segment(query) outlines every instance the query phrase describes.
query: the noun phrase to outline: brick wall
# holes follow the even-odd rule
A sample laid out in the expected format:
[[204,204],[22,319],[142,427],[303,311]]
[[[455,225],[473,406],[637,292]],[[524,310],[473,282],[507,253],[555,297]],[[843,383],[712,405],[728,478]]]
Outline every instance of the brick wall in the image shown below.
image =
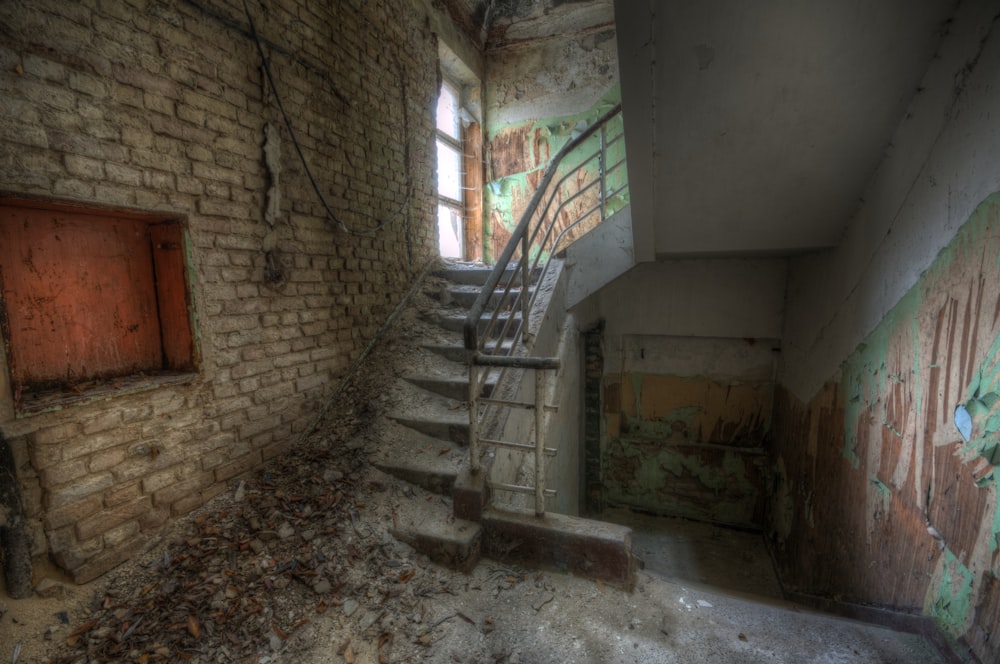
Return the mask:
[[[335,214],[351,229],[389,223],[375,234],[352,235],[328,220],[298,159],[274,94],[268,89],[240,0],[33,0],[0,3],[0,188],[6,193],[168,213],[186,218],[193,316],[201,359],[199,373],[190,380],[96,400],[26,417],[15,417],[6,372],[0,382],[0,427],[13,449],[38,554],[46,551],[80,582],[96,577],[131,555],[154,530],[225,490],[226,482],[267,462],[309,425],[328,391],[372,337],[436,247],[431,113],[437,93],[437,41],[406,0],[344,0],[334,3],[282,0],[249,3],[280,97],[321,191]],[[281,153],[278,167],[265,165],[265,126],[273,125]],[[273,184],[280,193],[280,214],[266,221],[264,213]]]

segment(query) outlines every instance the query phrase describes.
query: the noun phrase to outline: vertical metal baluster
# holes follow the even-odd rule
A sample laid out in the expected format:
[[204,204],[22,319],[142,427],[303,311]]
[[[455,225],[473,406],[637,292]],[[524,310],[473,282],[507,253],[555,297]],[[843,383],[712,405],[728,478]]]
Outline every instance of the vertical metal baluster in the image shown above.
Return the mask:
[[527,344],[529,340],[528,335],[529,298],[527,298],[530,270],[528,235],[527,232],[522,239],[521,264],[521,287],[520,291],[521,311],[521,332],[522,342]]
[[603,222],[607,217],[607,206],[606,193],[607,189],[606,174],[606,125],[602,125],[599,133],[600,141],[600,145],[598,161],[600,183],[599,187],[600,205],[600,221]]
[[475,363],[474,353],[470,353],[469,360],[469,441],[470,469],[473,474],[478,474],[480,467],[478,420],[479,369]]
[[544,430],[545,396],[544,392],[545,374],[543,369],[535,368],[535,444],[535,516],[543,516],[546,510],[545,499],[545,471],[544,448]]

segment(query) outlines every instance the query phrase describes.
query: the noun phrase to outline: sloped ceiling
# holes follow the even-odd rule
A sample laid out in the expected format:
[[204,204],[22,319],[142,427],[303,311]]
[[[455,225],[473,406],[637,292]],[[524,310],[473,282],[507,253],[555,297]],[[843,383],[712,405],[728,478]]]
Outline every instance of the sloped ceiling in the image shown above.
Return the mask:
[[613,26],[613,0],[438,0],[456,25],[480,48],[485,50],[523,44],[557,35],[566,35],[582,30]]
[[615,0],[632,200],[635,243],[640,260],[698,255],[779,255],[835,246],[889,144],[946,30],[957,3],[953,0],[713,0],[709,2]]

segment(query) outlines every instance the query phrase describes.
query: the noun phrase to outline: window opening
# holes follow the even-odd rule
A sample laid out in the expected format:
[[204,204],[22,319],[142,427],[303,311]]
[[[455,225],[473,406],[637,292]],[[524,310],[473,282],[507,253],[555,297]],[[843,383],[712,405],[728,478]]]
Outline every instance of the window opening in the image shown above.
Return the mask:
[[190,323],[184,232],[179,220],[156,215],[6,199],[0,200],[0,327],[16,412],[25,413],[43,409],[98,392],[155,383],[151,377],[189,374],[196,369],[195,345]]
[[463,193],[463,153],[460,96],[459,88],[447,80],[443,82],[437,105],[436,122],[439,251],[442,257],[463,258],[463,213],[465,205]]

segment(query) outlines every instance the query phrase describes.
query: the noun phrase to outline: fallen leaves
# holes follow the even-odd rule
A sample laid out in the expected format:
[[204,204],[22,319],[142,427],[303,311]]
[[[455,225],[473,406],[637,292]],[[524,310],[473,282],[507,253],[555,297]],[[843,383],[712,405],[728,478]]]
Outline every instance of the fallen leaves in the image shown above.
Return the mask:
[[[388,578],[378,571],[384,557],[364,521],[365,500],[350,493],[354,477],[364,462],[364,450],[338,451],[336,457],[321,448],[307,447],[239,484],[239,500],[221,500],[193,516],[166,551],[137,570],[136,578],[111,579],[109,588],[91,616],[65,638],[69,654],[52,659],[53,664],[79,661],[81,653],[91,662],[128,660],[148,663],[187,660],[205,661],[251,661],[280,648],[315,615],[343,605],[350,594],[355,606],[369,601],[370,583],[402,584],[411,581],[416,571],[408,564]],[[358,570],[350,584],[345,582],[350,567]],[[367,489],[385,491],[385,487],[372,483]],[[352,532],[350,541],[341,536]]]

